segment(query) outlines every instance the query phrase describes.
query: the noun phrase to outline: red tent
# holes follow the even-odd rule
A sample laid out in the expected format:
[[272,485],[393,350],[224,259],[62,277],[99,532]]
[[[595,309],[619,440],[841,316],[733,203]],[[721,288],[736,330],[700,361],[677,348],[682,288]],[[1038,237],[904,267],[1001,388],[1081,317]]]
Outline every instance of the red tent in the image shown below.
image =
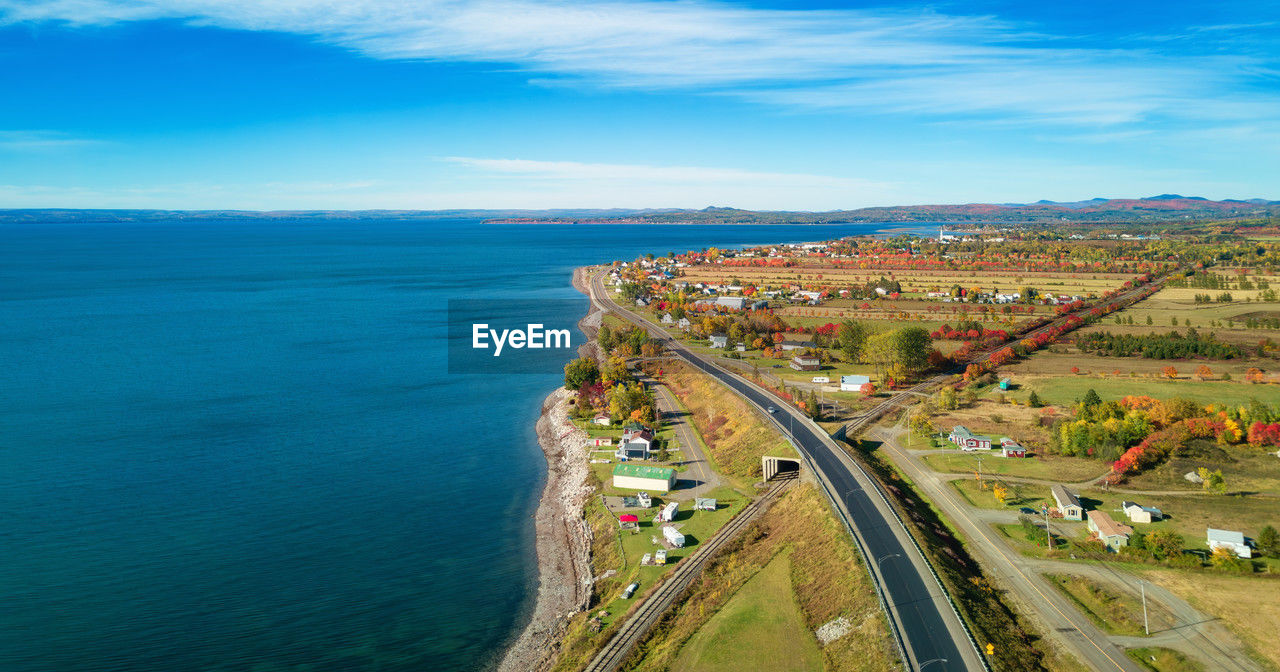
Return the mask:
[[619,518],[619,522],[639,522],[638,516],[633,514],[622,514]]

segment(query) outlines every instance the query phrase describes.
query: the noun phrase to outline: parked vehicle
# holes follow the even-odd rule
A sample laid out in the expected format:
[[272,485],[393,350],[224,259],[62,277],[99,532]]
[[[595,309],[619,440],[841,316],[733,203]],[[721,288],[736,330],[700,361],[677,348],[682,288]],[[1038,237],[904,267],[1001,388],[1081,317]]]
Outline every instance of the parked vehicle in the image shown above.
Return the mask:
[[621,596],[623,600],[631,598],[639,586],[638,582],[633,582],[625,588]]

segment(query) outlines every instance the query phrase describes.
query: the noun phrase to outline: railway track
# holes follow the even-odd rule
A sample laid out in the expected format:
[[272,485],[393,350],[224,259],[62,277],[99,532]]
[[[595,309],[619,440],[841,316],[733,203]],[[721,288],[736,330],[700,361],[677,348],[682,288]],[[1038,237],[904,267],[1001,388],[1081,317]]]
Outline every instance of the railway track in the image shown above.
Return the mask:
[[779,475],[768,490],[750,503],[689,557],[679,562],[673,571],[654,592],[646,597],[640,607],[628,617],[623,625],[586,668],[587,672],[611,672],[619,667],[633,648],[684,591],[716,553],[747,528],[783,492],[796,481],[795,473]]

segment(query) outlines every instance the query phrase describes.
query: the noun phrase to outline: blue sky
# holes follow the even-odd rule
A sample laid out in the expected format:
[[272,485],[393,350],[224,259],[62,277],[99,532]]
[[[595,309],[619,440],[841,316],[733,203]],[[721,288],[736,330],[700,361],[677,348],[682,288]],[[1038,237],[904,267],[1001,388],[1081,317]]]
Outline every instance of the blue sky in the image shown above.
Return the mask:
[[114,207],[287,209],[344,208],[736,207],[816,210],[913,203],[1012,202],[1141,196],[1172,192],[1216,198],[1280,197],[1280,7],[1277,3],[1003,2],[911,4],[810,2],[644,2],[305,0],[0,0],[0,207]]

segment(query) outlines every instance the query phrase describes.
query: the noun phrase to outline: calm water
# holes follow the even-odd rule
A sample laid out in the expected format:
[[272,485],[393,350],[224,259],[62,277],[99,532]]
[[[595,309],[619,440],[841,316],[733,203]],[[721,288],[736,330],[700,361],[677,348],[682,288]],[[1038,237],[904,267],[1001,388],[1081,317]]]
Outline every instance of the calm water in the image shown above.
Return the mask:
[[547,321],[576,322],[587,301],[569,287],[571,268],[586,263],[721,245],[810,240],[870,231],[875,227],[542,226],[340,221],[334,222],[29,225],[0,227],[0,599],[0,668],[8,672],[144,670],[468,670],[486,668],[527,618],[536,584],[531,519],[546,467],[532,430],[541,399],[557,384],[557,376],[465,376],[445,374],[444,300],[468,296],[580,298],[581,310]]

